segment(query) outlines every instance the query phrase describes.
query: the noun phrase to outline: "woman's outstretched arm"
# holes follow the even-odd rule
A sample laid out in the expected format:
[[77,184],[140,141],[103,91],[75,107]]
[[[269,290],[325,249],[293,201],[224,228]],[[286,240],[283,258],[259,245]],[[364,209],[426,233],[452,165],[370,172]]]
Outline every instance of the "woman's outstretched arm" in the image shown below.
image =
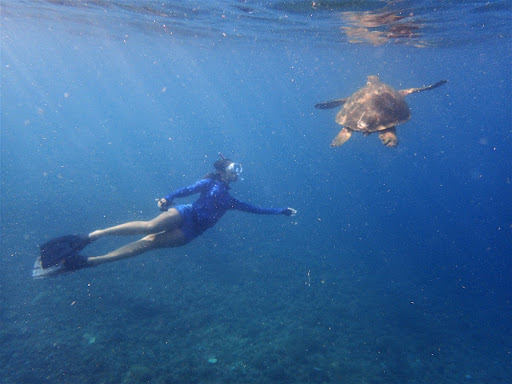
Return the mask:
[[246,212],[258,214],[283,214],[287,216],[293,216],[298,212],[292,208],[268,208],[255,206],[245,202],[243,202],[233,198],[232,201],[232,205],[233,209]]

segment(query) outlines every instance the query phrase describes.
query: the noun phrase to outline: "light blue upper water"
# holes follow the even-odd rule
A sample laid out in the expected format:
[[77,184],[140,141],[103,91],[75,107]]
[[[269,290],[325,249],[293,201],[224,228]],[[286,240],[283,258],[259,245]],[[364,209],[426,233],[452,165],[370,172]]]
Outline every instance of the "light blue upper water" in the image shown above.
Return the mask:
[[[511,6],[509,1],[434,2],[248,1],[205,2],[65,1],[4,1],[1,10],[1,253],[0,382],[89,382],[93,383],[172,382],[505,383],[512,377],[512,87]],[[131,220],[148,220],[159,213],[154,200],[197,180],[210,171],[219,151],[244,165],[244,180],[233,185],[233,196],[259,206],[294,207],[299,215],[291,218],[230,213],[200,238],[183,248],[156,251],[133,259],[48,280],[32,281],[30,274],[40,243],[58,235],[87,232]],[[316,103],[348,96],[366,84],[366,77],[373,74],[397,89],[425,86],[447,78],[447,85],[407,97],[413,118],[397,128],[399,147],[385,148],[376,134],[365,137],[356,131],[342,148],[328,147],[341,128],[334,120],[336,110],[316,110]],[[88,254],[103,254],[128,240],[119,238],[92,245]]]

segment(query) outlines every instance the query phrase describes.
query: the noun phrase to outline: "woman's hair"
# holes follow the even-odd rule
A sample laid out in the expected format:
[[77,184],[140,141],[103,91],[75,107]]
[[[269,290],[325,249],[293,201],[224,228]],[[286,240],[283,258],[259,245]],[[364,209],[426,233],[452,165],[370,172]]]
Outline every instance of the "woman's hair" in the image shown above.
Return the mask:
[[213,163],[215,170],[216,168],[216,172],[211,172],[207,174],[204,178],[219,180],[221,179],[221,172],[223,172],[233,161],[229,159],[223,157],[217,160],[216,160],[214,164]]

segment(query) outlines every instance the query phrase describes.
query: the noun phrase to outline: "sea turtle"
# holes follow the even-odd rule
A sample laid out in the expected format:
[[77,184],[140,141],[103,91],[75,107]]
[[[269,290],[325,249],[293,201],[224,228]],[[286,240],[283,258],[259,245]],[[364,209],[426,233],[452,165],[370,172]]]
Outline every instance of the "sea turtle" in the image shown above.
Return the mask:
[[350,97],[314,105],[320,109],[328,109],[343,106],[336,116],[336,122],[344,127],[332,142],[331,147],[341,146],[349,139],[353,131],[361,131],[365,136],[379,130],[379,137],[384,145],[394,148],[398,143],[395,126],[409,120],[411,116],[409,107],[403,98],[409,94],[433,89],[445,84],[448,80],[443,80],[427,87],[397,90],[379,80],[378,76],[371,75],[367,77],[367,85],[359,90]]

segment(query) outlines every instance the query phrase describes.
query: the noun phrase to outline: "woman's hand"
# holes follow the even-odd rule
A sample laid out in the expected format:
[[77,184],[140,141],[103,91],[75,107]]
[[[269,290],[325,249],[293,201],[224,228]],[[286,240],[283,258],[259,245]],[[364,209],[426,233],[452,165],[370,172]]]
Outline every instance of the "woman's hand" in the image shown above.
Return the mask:
[[295,216],[297,214],[297,210],[296,210],[292,208],[289,207],[283,211],[283,214],[287,216]]
[[167,211],[170,204],[168,202],[165,198],[159,198],[161,199],[156,199],[158,206],[161,211]]

